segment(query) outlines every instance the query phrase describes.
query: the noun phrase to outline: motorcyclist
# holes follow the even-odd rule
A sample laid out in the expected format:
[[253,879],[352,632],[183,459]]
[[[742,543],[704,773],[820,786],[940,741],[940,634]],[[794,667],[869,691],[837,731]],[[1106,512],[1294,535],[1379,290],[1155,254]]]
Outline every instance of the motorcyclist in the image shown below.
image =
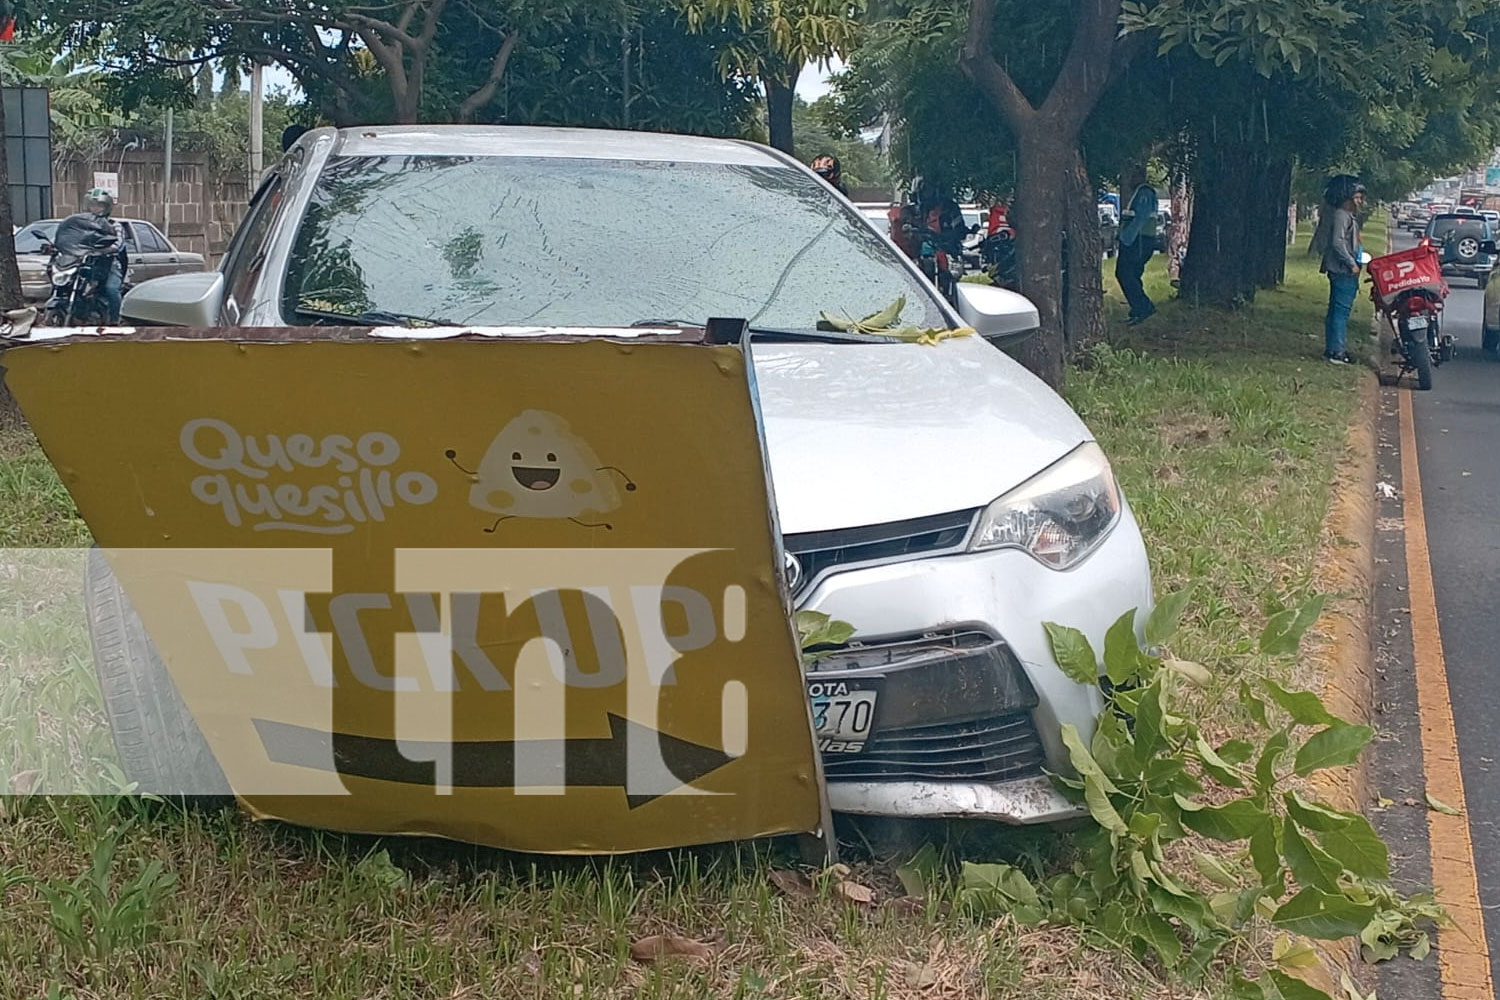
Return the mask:
[[70,216],[59,223],[53,242],[57,255],[54,261],[55,267],[71,267],[81,262],[85,257],[112,250],[107,273],[100,282],[101,305],[109,323],[117,323],[119,319],[124,277],[129,266],[122,232],[119,226],[111,217],[114,201],[113,196],[106,190],[97,187],[87,192],[84,211]]
[[842,180],[840,160],[834,155],[825,153],[818,156],[811,162],[811,169],[821,177],[835,189],[847,197],[848,191]]

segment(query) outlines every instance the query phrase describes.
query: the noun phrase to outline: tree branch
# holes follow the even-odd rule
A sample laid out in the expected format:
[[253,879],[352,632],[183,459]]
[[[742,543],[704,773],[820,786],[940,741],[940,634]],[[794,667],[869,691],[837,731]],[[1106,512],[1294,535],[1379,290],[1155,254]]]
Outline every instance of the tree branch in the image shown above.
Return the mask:
[[485,82],[461,102],[456,113],[457,120],[462,123],[472,122],[477,112],[491,102],[505,73],[509,59],[519,39],[518,32],[512,32],[506,35],[493,60],[489,74]]
[[1110,82],[1122,0],[1078,0],[1073,36],[1067,56],[1055,82],[1040,110],[1041,114],[1056,122],[1060,132],[1075,137]]
[[1036,116],[1036,110],[993,56],[990,49],[990,40],[993,32],[994,0],[970,0],[968,28],[959,60],[960,68],[970,77],[1007,121],[1013,130],[1020,131]]

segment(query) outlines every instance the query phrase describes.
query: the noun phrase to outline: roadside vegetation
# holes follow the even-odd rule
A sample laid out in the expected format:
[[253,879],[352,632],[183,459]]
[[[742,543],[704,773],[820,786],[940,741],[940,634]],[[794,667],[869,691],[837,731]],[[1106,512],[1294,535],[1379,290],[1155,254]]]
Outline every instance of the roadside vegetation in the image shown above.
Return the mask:
[[[423,839],[356,837],[255,822],[232,810],[193,812],[122,797],[0,797],[0,997],[316,997],[329,999],[514,997],[831,998],[1272,996],[1229,981],[1235,969],[1252,978],[1274,957],[1279,996],[1303,998],[1294,980],[1313,956],[1288,930],[1346,930],[1375,904],[1336,904],[1343,923],[1275,929],[1255,910],[1264,854],[1155,826],[1175,805],[1131,793],[1123,765],[1094,749],[1125,832],[1008,830],[974,823],[911,827],[895,854],[877,827],[844,827],[848,869],[800,870],[793,844],[745,844],[607,860],[537,858]],[[1320,360],[1324,284],[1314,264],[1293,253],[1285,285],[1232,314],[1170,301],[1160,258],[1148,276],[1162,311],[1143,327],[1125,329],[1122,304],[1109,302],[1110,336],[1070,373],[1066,394],[1104,444],[1147,538],[1160,595],[1193,587],[1167,648],[1188,667],[1132,659],[1137,734],[1144,692],[1169,686],[1173,710],[1154,760],[1183,755],[1179,745],[1226,748],[1224,764],[1250,788],[1263,747],[1287,718],[1262,681],[1294,686],[1296,633],[1316,606],[1313,579],[1320,532],[1359,377]],[[16,586],[14,569],[0,577],[0,731],[40,733],[72,760],[109,753],[76,606],[61,570],[41,592]],[[0,538],[8,548],[82,545],[87,532],[26,430],[0,431]],[[0,739],[0,789],[47,788],[57,761],[30,761]],[[1281,846],[1300,888],[1316,878],[1330,900],[1348,880],[1318,867],[1337,851],[1318,831],[1314,866]],[[1418,910],[1387,901],[1395,939],[1419,950]],[[1169,879],[1193,899],[1169,922],[1157,900]],[[1067,878],[1076,862],[1100,874],[1089,893]],[[1140,894],[1133,889],[1131,852],[1148,855]],[[56,716],[15,717],[38,700],[57,707]],[[1283,774],[1313,730],[1295,729]],[[1236,923],[1233,934],[1199,933],[1190,924]],[[1144,900],[1158,920],[1131,914],[1129,899]],[[1261,811],[1286,812],[1279,786]],[[1295,710],[1327,727],[1305,701]],[[1241,794],[1221,786],[1207,803]]]

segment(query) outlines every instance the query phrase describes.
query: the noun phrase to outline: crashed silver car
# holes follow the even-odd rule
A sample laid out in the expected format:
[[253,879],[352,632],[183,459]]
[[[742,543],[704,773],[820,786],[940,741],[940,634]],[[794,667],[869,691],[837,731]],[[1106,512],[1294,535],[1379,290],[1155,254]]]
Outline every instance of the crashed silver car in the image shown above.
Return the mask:
[[[1053,663],[1042,622],[1080,627],[1100,649],[1107,628],[1129,610],[1150,611],[1151,579],[1141,536],[1105,454],[1068,404],[996,346],[1036,328],[1036,309],[1022,297],[998,288],[963,283],[951,308],[888,238],[803,165],[767,147],[723,139],[553,128],[364,127],[307,133],[261,186],[218,272],[149,281],[126,297],[125,316],[150,324],[274,326],[410,320],[485,327],[703,325],[709,317],[747,316],[789,582],[798,605],[853,624],[855,637],[813,662],[805,677],[834,810],[892,816],[976,816],[1016,823],[1045,822],[1075,813],[1043,772],[1067,768],[1060,727],[1073,724],[1087,737],[1102,706],[1099,689],[1069,680]],[[820,330],[820,311],[902,301],[901,321],[925,328],[974,327],[980,335],[944,341],[941,349]],[[320,296],[317,275],[332,267],[357,269],[370,296],[358,315],[343,315]]]

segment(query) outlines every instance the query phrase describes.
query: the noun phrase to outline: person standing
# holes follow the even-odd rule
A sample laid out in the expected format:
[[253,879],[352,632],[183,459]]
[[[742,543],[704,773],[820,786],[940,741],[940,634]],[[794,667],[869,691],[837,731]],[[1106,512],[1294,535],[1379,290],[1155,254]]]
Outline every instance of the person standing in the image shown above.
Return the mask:
[[1129,305],[1129,323],[1134,326],[1147,319],[1156,312],[1156,307],[1144,290],[1142,278],[1146,266],[1157,247],[1159,220],[1158,194],[1151,185],[1142,183],[1136,187],[1123,214],[1115,270],[1116,279]]
[[1313,246],[1321,250],[1321,271],[1327,275],[1330,287],[1328,307],[1325,317],[1325,359],[1336,364],[1351,364],[1352,360],[1347,353],[1347,327],[1359,286],[1360,260],[1360,234],[1357,213],[1363,204],[1365,189],[1352,175],[1340,175],[1331,179],[1327,187]]

